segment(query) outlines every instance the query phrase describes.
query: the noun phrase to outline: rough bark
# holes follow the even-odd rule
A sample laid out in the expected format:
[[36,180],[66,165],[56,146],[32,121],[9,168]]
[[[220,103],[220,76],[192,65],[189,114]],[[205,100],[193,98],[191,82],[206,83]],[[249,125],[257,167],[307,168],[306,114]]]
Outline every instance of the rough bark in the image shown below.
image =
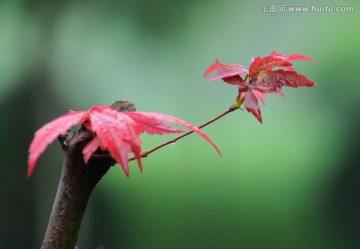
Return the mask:
[[64,159],[62,172],[56,196],[42,246],[41,249],[74,249],[76,243],[82,220],[88,201],[92,191],[98,182],[102,177],[115,162],[111,159],[103,159],[91,158],[87,166],[83,160],[82,149],[93,137],[92,133],[84,129],[80,129],[78,133],[68,132],[64,137],[58,137],[64,151]]

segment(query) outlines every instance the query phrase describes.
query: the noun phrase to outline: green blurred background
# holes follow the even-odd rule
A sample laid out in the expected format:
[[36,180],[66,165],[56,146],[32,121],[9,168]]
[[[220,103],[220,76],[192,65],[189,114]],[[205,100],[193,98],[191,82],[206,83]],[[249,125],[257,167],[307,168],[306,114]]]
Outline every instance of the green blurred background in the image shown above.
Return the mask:
[[[232,0],[212,1],[181,0],[121,1],[2,1],[0,5],[0,112],[2,172],[0,182],[0,248],[40,248],[56,191],[62,164],[62,152],[58,143],[53,143],[41,157],[31,179],[26,178],[27,149],[35,131],[45,123],[71,109],[77,110],[86,109],[95,104],[108,105],[119,99],[133,100],[139,110],[165,113],[182,118],[194,124],[199,124],[219,114],[233,103],[237,92],[236,88],[218,81],[207,84],[202,77],[203,72],[216,58],[225,63],[238,63],[247,67],[252,56],[264,56],[275,50],[282,54],[299,53],[316,59],[317,63],[295,62],[295,69],[318,84],[316,88],[284,89],[285,98],[275,94],[266,96],[267,105],[261,107],[264,122],[263,126],[248,112],[236,111],[204,129],[223,152],[221,159],[200,137],[192,136],[164,148],[144,159],[144,171],[141,175],[135,163],[131,163],[131,175],[128,180],[117,166],[112,168],[97,186],[90,200],[79,236],[78,248],[96,248],[102,244],[106,249],[121,248],[249,248],[253,249],[312,248],[360,248],[360,172],[358,154],[360,142],[359,124],[360,6],[359,1],[324,1],[248,2]],[[292,6],[353,6],[352,13],[279,13],[265,13],[269,5]],[[170,137],[152,137],[143,135],[143,149],[150,148]]]

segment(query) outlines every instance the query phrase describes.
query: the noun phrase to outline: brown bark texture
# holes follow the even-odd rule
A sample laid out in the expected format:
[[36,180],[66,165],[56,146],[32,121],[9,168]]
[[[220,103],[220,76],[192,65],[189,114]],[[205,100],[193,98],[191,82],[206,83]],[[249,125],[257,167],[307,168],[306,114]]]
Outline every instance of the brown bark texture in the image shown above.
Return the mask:
[[41,249],[74,249],[76,243],[82,220],[88,201],[92,191],[98,182],[102,177],[114,163],[114,159],[102,159],[92,158],[86,165],[83,159],[82,149],[93,137],[92,133],[83,128],[76,132],[69,132],[65,135],[58,138],[64,151],[64,159],[61,177],[48,225]]

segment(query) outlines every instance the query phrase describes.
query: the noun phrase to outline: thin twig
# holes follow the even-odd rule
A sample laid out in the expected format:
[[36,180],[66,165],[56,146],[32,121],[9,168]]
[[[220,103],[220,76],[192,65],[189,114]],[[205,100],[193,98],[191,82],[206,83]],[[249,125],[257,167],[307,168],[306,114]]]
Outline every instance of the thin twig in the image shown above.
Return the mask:
[[[181,135],[162,143],[154,147],[153,148],[142,152],[141,155],[142,157],[146,157],[151,153],[169,144],[173,144],[177,142],[180,139],[189,135],[193,133],[193,131],[189,131]],[[237,109],[232,106],[229,109],[212,119],[202,124],[197,127],[200,129],[210,124],[224,116],[233,111]],[[133,157],[129,158],[129,162],[130,161],[135,159],[135,157]]]

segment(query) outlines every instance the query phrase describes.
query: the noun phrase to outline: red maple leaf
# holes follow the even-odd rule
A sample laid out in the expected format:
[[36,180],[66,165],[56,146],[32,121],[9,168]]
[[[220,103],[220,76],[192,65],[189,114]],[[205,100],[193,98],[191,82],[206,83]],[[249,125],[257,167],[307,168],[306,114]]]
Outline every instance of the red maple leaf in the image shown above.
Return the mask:
[[221,153],[217,147],[203,131],[191,124],[183,120],[168,115],[156,113],[136,112],[119,112],[107,106],[92,106],[89,110],[83,111],[71,111],[67,114],[61,116],[46,124],[36,132],[29,148],[28,167],[28,176],[30,177],[34,169],[39,156],[43,153],[47,146],[55,140],[59,135],[63,135],[72,127],[76,125],[82,125],[88,130],[94,133],[94,137],[82,150],[84,161],[87,163],[95,151],[99,149],[104,151],[108,151],[112,158],[120,165],[126,176],[130,175],[128,164],[129,163],[128,154],[133,153],[138,163],[140,170],[142,170],[141,157],[141,141],[139,136],[143,132],[150,134],[157,134],[182,133],[184,130],[174,128],[166,123],[184,126],[199,135],[212,145],[219,154]]
[[[296,72],[292,67],[291,60],[306,60],[312,62],[316,61],[300,54],[282,55],[274,51],[268,56],[262,58],[260,57],[253,58],[248,71],[241,65],[237,64],[221,64],[218,60],[207,69],[203,77],[207,77],[209,73],[217,70],[217,73],[208,80],[209,81],[220,79],[229,84],[236,85],[238,86],[238,95],[236,99],[239,106],[243,103],[247,111],[252,113],[257,118],[260,123],[262,123],[262,119],[260,109],[258,103],[258,99],[260,99],[264,105],[264,94],[269,93],[278,93],[282,95],[282,87],[285,86],[294,88],[306,86],[307,87],[313,87],[315,84],[304,76]],[[244,80],[240,75],[245,74]]]
[[240,74],[247,73],[247,70],[242,66],[238,64],[221,64],[217,59],[216,62],[209,66],[209,67],[204,74],[204,77],[207,77],[208,74],[216,70],[218,71],[217,74],[216,74],[209,79],[208,82],[213,80],[222,79],[227,83],[236,85],[242,82],[243,81],[240,75]]
[[253,59],[249,67],[249,76],[252,76],[253,78],[257,77],[259,73],[263,73],[270,72],[275,66],[282,67],[286,67],[291,66],[291,63],[281,58],[278,58],[270,55],[262,58],[261,57],[257,57]]

